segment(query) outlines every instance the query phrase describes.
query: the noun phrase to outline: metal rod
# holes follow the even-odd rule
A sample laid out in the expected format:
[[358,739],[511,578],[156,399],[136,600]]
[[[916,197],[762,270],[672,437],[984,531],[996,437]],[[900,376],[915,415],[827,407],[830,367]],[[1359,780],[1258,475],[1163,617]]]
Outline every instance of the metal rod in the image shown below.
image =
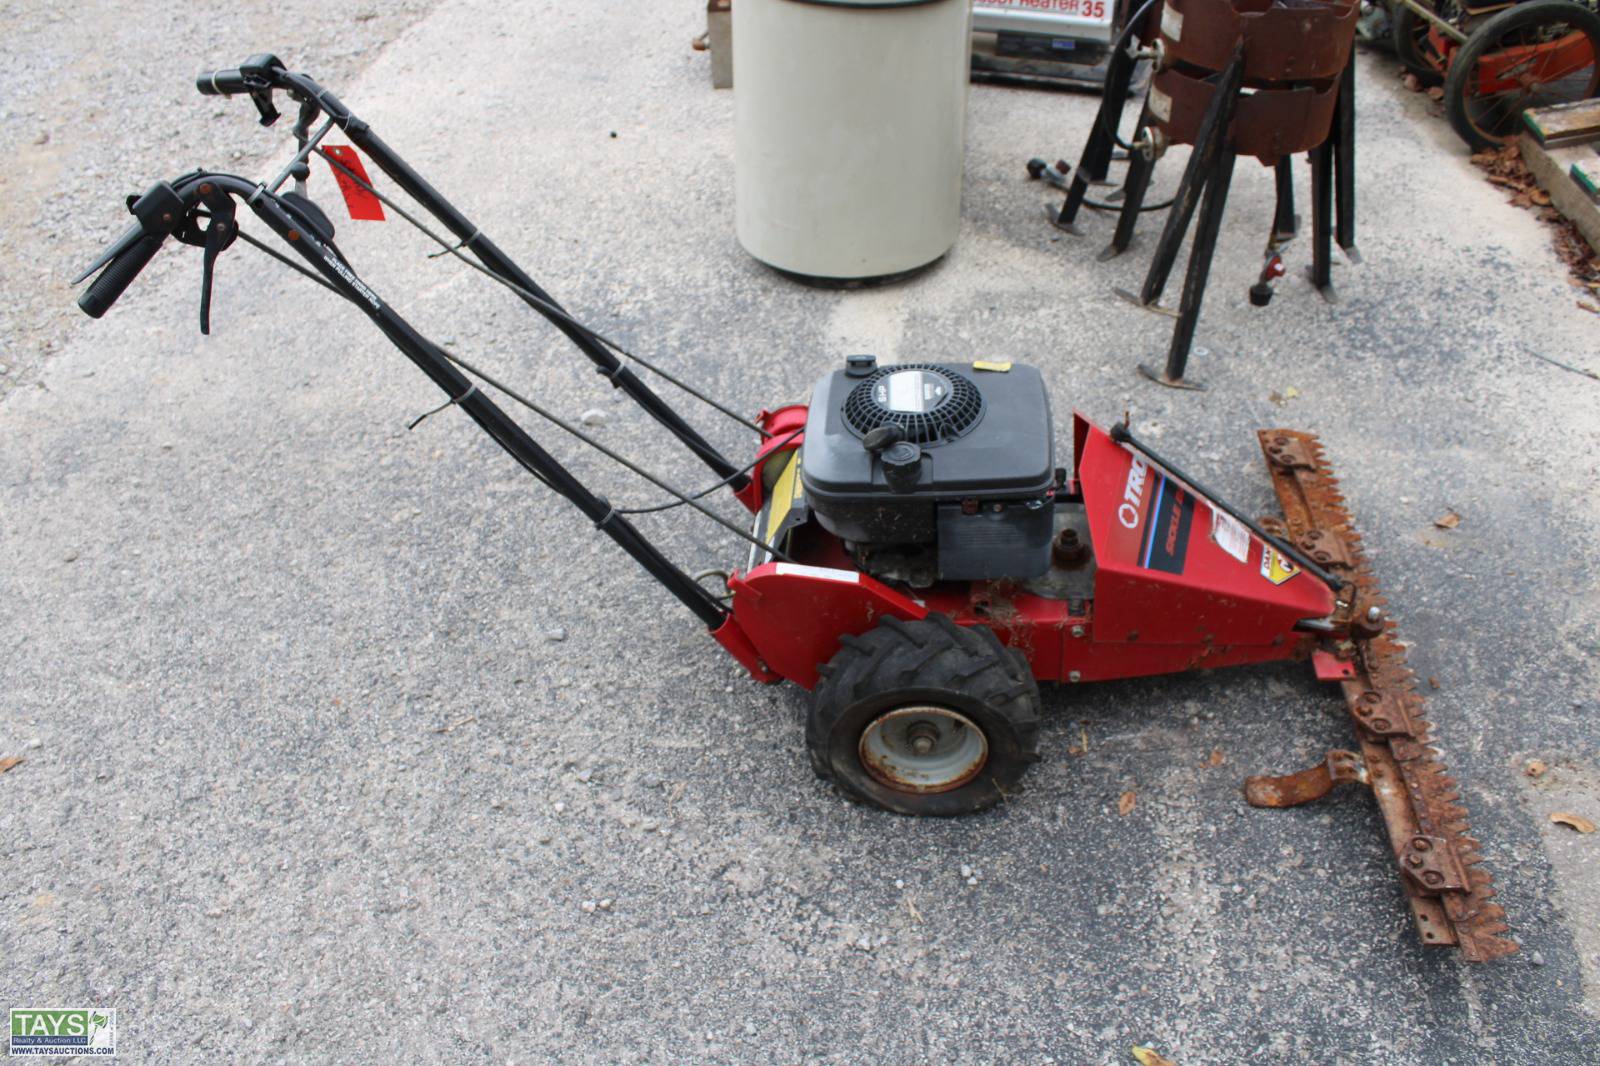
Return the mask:
[[1292,156],[1284,156],[1279,158],[1275,166],[1276,202],[1274,225],[1274,237],[1279,240],[1290,238],[1295,234],[1297,227],[1295,212],[1292,164]]
[[305,163],[312,152],[335,125],[335,120],[330,116],[307,142],[299,150],[291,161],[283,169],[268,187],[268,191],[275,193],[292,174],[296,167]]
[[1469,35],[1461,30],[1426,6],[1415,0],[1399,0],[1403,5],[1432,25],[1446,36],[1450,37],[1456,44],[1466,44]]
[[1327,141],[1311,150],[1310,163],[1312,174],[1312,255],[1311,278],[1314,285],[1326,295],[1331,287],[1331,254],[1333,185],[1331,143]]
[[1236,158],[1226,124],[1219,124],[1215,136],[1224,141],[1206,182],[1205,195],[1194,238],[1179,307],[1179,315],[1170,343],[1164,383],[1171,384],[1182,381],[1200,313]]
[[1183,482],[1212,505],[1242,524],[1258,537],[1326,584],[1337,595],[1351,582],[1339,579],[1319,566],[1298,549],[1265,531],[1259,524],[1245,516],[1203,485],[1157,453],[1133,435],[1126,422],[1114,424],[1109,434],[1114,441],[1134,448],[1179,481]]
[[[1217,153],[1221,148],[1233,115],[1241,82],[1244,63],[1242,43],[1220,76],[1200,123],[1194,149],[1191,153],[1172,209],[1168,215],[1139,296],[1139,302],[1147,306],[1159,300],[1200,200],[1206,176],[1213,170]],[[1222,136],[1212,135],[1220,127]]]
[[283,239],[346,299],[360,308],[397,348],[413,362],[517,462],[570,501],[709,627],[718,629],[729,617],[728,609],[670,560],[605,500],[593,493],[468,379],[433,345],[355,276],[348,266],[290,216],[272,195],[257,195],[258,186],[233,175],[212,174],[205,177],[225,191],[243,198],[262,221]]
[[[563,332],[615,386],[625,392],[721,477],[736,476],[738,469],[627,367],[609,349],[573,323],[564,308],[380,138],[365,121],[358,119],[342,102],[308,76],[282,71],[278,76],[283,85],[305,98],[315,99],[329,117],[335,119],[357,148],[366,153],[403,191],[443,224],[492,273],[518,286],[524,301]],[[748,478],[736,477],[732,484],[736,492],[748,485]],[[559,316],[547,313],[546,306],[563,313]]]
[[1091,180],[1102,181],[1106,178],[1115,145],[1115,131],[1120,123],[1136,62],[1123,48],[1114,48],[1109,60],[1106,80],[1096,118],[1086,142],[1063,204],[1055,220],[1057,227],[1068,228],[1073,226],[1082,206]]
[[1355,92],[1356,70],[1353,51],[1342,75],[1334,122],[1336,240],[1341,249],[1349,253],[1355,249],[1356,193],[1355,184]]
[[[1155,160],[1153,153],[1148,154],[1144,151],[1136,151],[1130,154],[1129,166],[1124,184],[1124,199],[1113,236],[1105,258],[1119,255],[1126,250],[1130,243],[1151,181]],[[1139,125],[1143,128],[1150,118],[1147,106],[1141,110]]]
[[489,269],[481,263],[464,255],[459,244],[451,244],[399,204],[364,180],[343,162],[325,151],[317,149],[316,154],[440,246],[442,251],[433,256],[448,254],[534,305],[547,317],[564,321],[621,355],[637,363],[720,412],[766,438],[773,436],[761,427],[683,382],[670,373],[625,348],[615,341],[583,324],[561,309]]

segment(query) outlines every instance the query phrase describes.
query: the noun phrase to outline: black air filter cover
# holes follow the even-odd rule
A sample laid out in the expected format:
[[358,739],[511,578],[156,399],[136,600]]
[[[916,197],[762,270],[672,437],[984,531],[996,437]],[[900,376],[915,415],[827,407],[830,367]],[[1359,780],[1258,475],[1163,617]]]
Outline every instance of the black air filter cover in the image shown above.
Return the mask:
[[[838,370],[821,379],[812,396],[801,459],[805,496],[822,525],[837,536],[858,544],[932,544],[936,539],[939,503],[1007,503],[1045,500],[1054,484],[1053,422],[1042,375],[1032,367],[1013,365],[1003,370],[979,370],[969,364],[898,364],[882,367],[863,379]],[[883,424],[898,425],[923,454],[915,484],[890,485],[880,457],[864,447],[862,436]]]

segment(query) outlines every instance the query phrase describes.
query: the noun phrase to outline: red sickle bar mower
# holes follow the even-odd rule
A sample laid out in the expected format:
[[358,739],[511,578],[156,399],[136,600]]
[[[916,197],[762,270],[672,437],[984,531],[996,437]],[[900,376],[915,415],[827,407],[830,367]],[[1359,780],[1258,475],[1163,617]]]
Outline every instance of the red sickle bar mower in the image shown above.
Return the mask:
[[[1119,425],[1108,431],[1075,415],[1070,465],[1057,468],[1051,409],[1042,374],[1032,367],[996,362],[877,365],[872,356],[852,356],[818,383],[808,404],[783,406],[747,420],[575,320],[338,100],[311,79],[264,55],[199,78],[202,93],[247,94],[270,125],[279,91],[299,106],[296,155],[271,184],[197,170],[129,200],[136,223],[86,274],[102,270],[78,302],[94,318],[105,313],[170,235],[205,248],[202,329],[209,328],[209,284],[217,255],[241,238],[351,302],[533,477],[574,504],[707,626],[712,636],[759,682],[791,681],[814,692],[805,736],[816,772],[856,799],[908,815],[954,815],[984,809],[1007,797],[1038,753],[1039,681],[1069,684],[1288,659],[1310,660],[1319,679],[1340,684],[1360,745],[1300,774],[1250,779],[1246,795],[1258,806],[1285,806],[1316,799],[1341,781],[1371,784],[1388,826],[1418,928],[1426,944],[1458,944],[1468,959],[1483,960],[1515,951],[1451,785],[1430,746],[1429,726],[1332,477],[1313,437],[1268,430],[1261,437],[1284,517],[1252,523]],[[710,468],[718,482],[694,495],[678,490],[417,332],[360,278],[335,242],[331,221],[303,192],[312,155],[325,157],[349,189],[377,199],[539,312]],[[672,503],[622,511],[581,483],[479,387],[481,381],[664,489]],[[725,597],[674,565],[633,524],[629,515],[692,506],[750,544],[745,564],[724,574]],[[761,436],[754,458],[741,467],[724,457],[622,362],[638,362]],[[451,234],[438,235],[370,183],[356,149]],[[301,262],[238,230],[237,204],[243,203]],[[700,501],[724,487],[753,515],[749,525],[731,523]],[[320,144],[337,127],[355,149]]]

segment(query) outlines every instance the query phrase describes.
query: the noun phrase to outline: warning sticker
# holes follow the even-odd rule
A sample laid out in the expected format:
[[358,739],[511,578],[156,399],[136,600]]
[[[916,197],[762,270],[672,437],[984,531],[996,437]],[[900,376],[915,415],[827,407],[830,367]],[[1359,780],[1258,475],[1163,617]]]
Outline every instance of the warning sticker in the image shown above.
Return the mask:
[[1250,536],[1247,528],[1239,521],[1219,510],[1213,509],[1212,538],[1222,550],[1242,564],[1247,563],[1250,545]]
[[1300,572],[1298,567],[1273,549],[1264,545],[1260,567],[1261,576],[1274,585],[1282,585]]
[[858,572],[833,568],[784,563],[779,562],[776,569],[777,573],[782,575],[807,577],[846,583],[859,583],[860,576]]

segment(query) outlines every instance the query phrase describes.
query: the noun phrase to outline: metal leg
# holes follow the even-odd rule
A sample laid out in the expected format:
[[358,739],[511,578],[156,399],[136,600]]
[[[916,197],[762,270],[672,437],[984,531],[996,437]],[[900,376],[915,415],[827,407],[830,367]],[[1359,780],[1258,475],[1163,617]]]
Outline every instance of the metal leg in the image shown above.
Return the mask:
[[1159,300],[1201,196],[1207,175],[1212,172],[1232,122],[1242,77],[1243,55],[1242,44],[1220,76],[1214,93],[1197,131],[1195,147],[1191,154],[1173,206],[1169,211],[1144,283],[1135,301],[1146,307]]
[[1090,182],[1105,180],[1115,145],[1113,132],[1119,127],[1136,62],[1123,50],[1116,50],[1110,59],[1107,85],[1092,128],[1062,207],[1053,219],[1054,225],[1075,233],[1075,223]]
[[[1123,187],[1124,199],[1111,243],[1099,256],[1100,261],[1110,260],[1125,251],[1130,243],[1147,193],[1156,159],[1143,152],[1133,152],[1130,157],[1126,179]],[[1141,128],[1149,121],[1148,109],[1141,112],[1140,121]]]
[[1278,160],[1275,167],[1276,189],[1276,208],[1274,222],[1274,235],[1277,241],[1283,241],[1293,238],[1298,228],[1298,222],[1295,210],[1292,171],[1292,157],[1284,156]]
[[1332,177],[1332,138],[1310,152],[1310,163],[1312,174],[1313,219],[1311,280],[1327,301],[1334,302],[1336,298],[1331,282],[1331,253],[1333,184]]
[[1359,262],[1360,257],[1355,245],[1355,217],[1356,205],[1355,182],[1355,69],[1354,52],[1342,76],[1334,124],[1335,154],[1336,241],[1351,262]]
[[1226,141],[1206,181],[1205,195],[1188,264],[1177,324],[1172,337],[1165,369],[1159,373],[1143,363],[1138,369],[1148,378],[1169,387],[1201,390],[1202,385],[1184,380],[1187,360],[1192,344],[1225,207],[1236,156],[1231,141]]

